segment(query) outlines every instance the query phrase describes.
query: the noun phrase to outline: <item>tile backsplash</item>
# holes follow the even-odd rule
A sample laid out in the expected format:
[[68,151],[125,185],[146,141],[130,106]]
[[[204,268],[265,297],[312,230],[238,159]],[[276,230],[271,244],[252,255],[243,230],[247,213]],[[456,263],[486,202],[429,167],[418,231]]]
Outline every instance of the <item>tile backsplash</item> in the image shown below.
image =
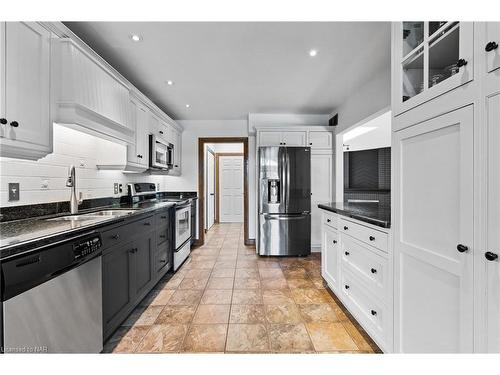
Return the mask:
[[[115,171],[98,170],[97,165],[103,162],[121,164],[126,158],[126,146],[66,127],[54,123],[53,135],[54,139],[53,152],[45,157],[36,161],[30,161],[7,158],[0,158],[0,177],[1,181],[0,198],[0,207],[57,202],[69,200],[70,188],[66,187],[68,168],[72,163],[76,168],[76,183],[77,191],[82,193],[84,199],[111,197],[119,197],[127,194],[127,183],[134,182],[153,182],[160,185],[160,190],[168,190],[169,180],[179,178],[175,176],[168,176],[150,175],[146,173],[137,174]],[[20,183],[20,196],[18,201],[9,201],[8,183]],[[122,184],[123,193],[114,194],[114,183]]]

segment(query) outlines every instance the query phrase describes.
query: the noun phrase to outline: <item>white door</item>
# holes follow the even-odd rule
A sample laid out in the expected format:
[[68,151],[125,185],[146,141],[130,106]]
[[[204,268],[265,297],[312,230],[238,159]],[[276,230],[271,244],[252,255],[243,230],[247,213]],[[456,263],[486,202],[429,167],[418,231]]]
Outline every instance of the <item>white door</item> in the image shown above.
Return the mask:
[[469,106],[429,120],[397,132],[393,134],[394,176],[394,233],[395,321],[395,351],[400,352],[473,352],[473,225],[473,108]]
[[219,156],[219,222],[243,222],[243,198],[244,194],[243,187],[243,156]]
[[5,60],[5,81],[1,82],[2,87],[0,96],[2,101],[0,108],[0,117],[5,118],[7,122],[3,136],[2,144],[11,147],[25,149],[27,153],[39,151],[51,152],[52,137],[50,117],[50,32],[35,22],[7,22],[0,25],[3,28],[1,46],[3,56],[0,57]]
[[321,235],[322,215],[321,211],[318,207],[318,203],[331,202],[333,199],[333,177],[332,173],[333,169],[333,156],[331,153],[319,154],[313,153],[311,156],[311,247],[319,247],[321,244]]
[[323,238],[321,258],[322,268],[322,275],[332,289],[336,292],[338,289],[339,262],[340,258],[339,248],[339,236],[337,231],[323,224]]
[[498,146],[500,139],[500,92],[494,95],[487,97],[486,116],[488,131],[488,180],[487,211],[487,243],[485,248],[480,257],[479,274],[484,276],[484,287],[479,288],[486,298],[484,305],[484,320],[485,324],[483,332],[486,339],[486,348],[485,352],[494,353],[500,353],[500,240],[500,150]]
[[207,202],[206,207],[206,229],[209,230],[215,222],[215,155],[211,152],[207,152],[207,169],[206,174],[207,178],[206,199]]

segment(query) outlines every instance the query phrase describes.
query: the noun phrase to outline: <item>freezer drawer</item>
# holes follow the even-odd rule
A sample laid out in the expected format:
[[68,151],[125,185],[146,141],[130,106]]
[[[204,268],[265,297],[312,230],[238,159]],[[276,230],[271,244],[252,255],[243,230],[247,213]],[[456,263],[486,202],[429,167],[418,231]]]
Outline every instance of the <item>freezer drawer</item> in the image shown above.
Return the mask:
[[259,217],[259,254],[273,256],[305,256],[310,255],[311,251],[310,245],[311,243],[311,230],[310,232],[311,219],[310,214],[288,215],[279,215],[261,214]]

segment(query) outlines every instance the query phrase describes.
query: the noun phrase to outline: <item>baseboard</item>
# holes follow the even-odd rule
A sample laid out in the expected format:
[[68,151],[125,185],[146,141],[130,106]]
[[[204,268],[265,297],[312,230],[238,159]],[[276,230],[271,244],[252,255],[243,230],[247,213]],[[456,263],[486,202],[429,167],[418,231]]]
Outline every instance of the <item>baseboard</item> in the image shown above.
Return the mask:
[[255,239],[245,239],[245,243],[244,241],[245,246],[248,246],[255,247],[256,243]]
[[311,249],[311,253],[321,253],[321,246],[312,246]]

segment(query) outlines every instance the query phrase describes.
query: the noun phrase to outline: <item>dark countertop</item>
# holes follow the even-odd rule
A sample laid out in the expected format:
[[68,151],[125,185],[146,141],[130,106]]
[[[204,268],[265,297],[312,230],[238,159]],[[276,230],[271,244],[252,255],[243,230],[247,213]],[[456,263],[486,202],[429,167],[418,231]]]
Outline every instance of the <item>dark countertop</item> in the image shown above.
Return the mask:
[[345,216],[369,223],[384,228],[390,228],[391,210],[389,206],[381,205],[379,203],[359,202],[354,203],[342,202],[329,202],[318,204],[318,207]]
[[159,209],[173,207],[175,203],[160,200],[156,202],[124,203],[107,206],[99,207],[99,209],[83,210],[79,212],[81,214],[109,209],[137,209],[134,213],[125,216],[117,217],[105,217],[82,221],[78,222],[70,221],[47,220],[47,219],[69,215],[69,213],[4,222],[0,223],[0,259],[12,256],[52,242],[63,240],[70,235],[81,233],[101,227],[150,213]]

